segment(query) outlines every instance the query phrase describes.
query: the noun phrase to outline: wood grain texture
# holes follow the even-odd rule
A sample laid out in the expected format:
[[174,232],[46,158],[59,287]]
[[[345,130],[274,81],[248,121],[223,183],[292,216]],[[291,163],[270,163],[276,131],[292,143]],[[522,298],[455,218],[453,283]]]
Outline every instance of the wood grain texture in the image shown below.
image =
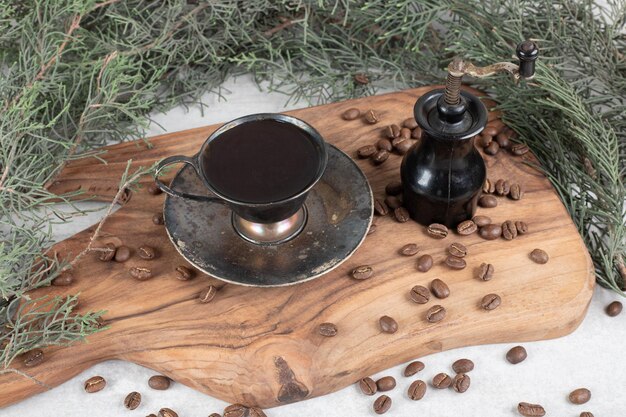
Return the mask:
[[[107,309],[106,322],[111,328],[90,337],[87,343],[45,350],[45,362],[27,370],[16,360],[16,366],[50,386],[58,385],[97,362],[115,358],[147,366],[177,381],[226,401],[269,407],[321,395],[343,388],[361,378],[413,358],[466,345],[558,338],[574,330],[584,317],[595,284],[592,264],[578,232],[546,178],[524,163],[524,159],[501,152],[496,157],[486,157],[489,178],[517,180],[526,187],[526,196],[519,202],[500,197],[497,209],[478,209],[498,223],[508,219],[527,221],[531,232],[512,241],[486,241],[475,235],[464,237],[453,234],[442,240],[427,238],[423,227],[413,222],[399,224],[392,217],[377,218],[377,231],[369,236],[353,257],[331,273],[313,281],[291,287],[255,289],[227,284],[201,274],[186,283],[175,278],[174,267],[186,264],[167,239],[164,228],[151,223],[152,215],[161,210],[164,197],[149,195],[144,186],[106,222],[100,242],[128,245],[134,251],[143,244],[158,248],[158,259],[143,262],[135,253],[127,263],[102,263],[94,255],[81,260],[74,273],[76,279],[73,286],[41,289],[35,295],[80,293],[80,311]],[[317,128],[327,140],[354,157],[359,146],[376,142],[384,126],[410,118],[415,100],[430,88],[422,88],[288,112]],[[51,189],[57,193],[81,189],[106,202],[114,195],[127,160],[132,158],[134,165],[146,165],[171,154],[194,154],[216,125],[150,138],[150,147],[142,141],[110,146],[105,156],[106,166],[91,157],[69,163]],[[17,374],[0,375],[0,407],[16,402],[45,389]],[[399,177],[400,156],[393,156],[379,168],[364,159],[357,162],[369,178],[375,196],[383,196],[386,183]],[[435,278],[446,280],[452,293],[449,298],[418,305],[409,300],[409,291],[415,284],[427,285]],[[416,271],[414,258],[400,257],[396,250],[410,241],[435,258],[435,265],[427,274]],[[469,250],[467,269],[455,272],[442,264],[448,244],[460,240]],[[340,113],[351,107],[379,110],[382,121],[375,125],[341,120]],[[86,246],[94,226],[54,246],[62,256],[73,256]],[[373,264],[376,276],[364,282],[348,278],[348,271],[361,264]],[[439,303],[449,310],[445,321],[429,325],[424,318],[427,308]],[[146,265],[153,269],[154,278],[140,283],[128,276],[128,267]],[[488,293],[500,293],[503,305],[491,312],[480,310],[479,301]],[[394,335],[380,333],[378,320],[381,315],[393,316],[400,326]],[[495,277],[487,283],[476,279],[476,270],[483,261],[495,265]],[[202,304],[196,299],[200,291],[211,283],[220,288],[213,302]],[[548,251],[551,260],[545,265],[534,264],[527,255],[536,247]],[[318,324],[332,321],[339,329],[338,335],[329,339],[318,334]]]

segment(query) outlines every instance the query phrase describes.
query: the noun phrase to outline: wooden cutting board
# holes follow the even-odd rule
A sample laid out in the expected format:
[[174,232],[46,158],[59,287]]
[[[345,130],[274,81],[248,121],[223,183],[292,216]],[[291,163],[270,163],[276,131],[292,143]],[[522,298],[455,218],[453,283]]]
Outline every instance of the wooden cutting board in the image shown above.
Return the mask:
[[[520,159],[502,151],[495,157],[485,156],[489,179],[505,178],[525,185],[527,195],[519,202],[500,197],[497,209],[478,209],[496,222],[525,219],[531,232],[512,241],[485,241],[475,234],[464,238],[453,233],[441,241],[427,237],[424,227],[412,222],[400,224],[391,217],[377,218],[377,229],[348,261],[322,278],[291,287],[259,289],[226,284],[202,274],[187,282],[176,280],[174,267],[186,264],[170,243],[163,227],[150,222],[153,215],[161,210],[164,196],[151,196],[144,186],[106,222],[100,242],[128,245],[134,251],[143,244],[158,248],[159,258],[148,262],[156,277],[140,283],[127,275],[128,268],[146,264],[135,254],[125,263],[99,262],[94,254],[81,260],[74,271],[75,283],[69,287],[44,288],[32,295],[80,293],[80,311],[107,309],[105,319],[110,328],[70,347],[45,349],[45,362],[28,370],[15,360],[16,367],[50,386],[58,385],[96,363],[110,359],[124,359],[156,370],[179,382],[226,401],[268,407],[298,401],[336,391],[360,379],[410,359],[461,346],[554,338],[572,332],[584,318],[594,287],[593,265],[577,230],[548,180],[524,161],[536,161],[529,153]],[[110,201],[117,189],[122,171],[131,157],[135,166],[145,166],[172,154],[193,155],[207,136],[219,126],[215,125],[150,138],[151,147],[141,141],[106,147],[106,165],[91,157],[69,163],[51,189],[59,193],[80,189],[102,201]],[[316,127],[326,139],[354,157],[358,147],[378,141],[385,126],[411,117],[415,100],[431,88],[421,88],[288,112]],[[0,407],[19,401],[46,389],[17,374],[0,375]],[[384,185],[399,177],[400,156],[393,155],[379,168],[364,159],[357,162],[369,179],[376,198],[384,196]],[[449,298],[418,305],[408,300],[409,291],[416,283],[427,286],[435,277],[445,280],[452,291]],[[435,265],[427,274],[416,271],[416,258],[398,256],[397,249],[412,241],[435,258]],[[457,240],[468,247],[468,268],[457,272],[442,265],[448,245]],[[382,120],[377,125],[341,120],[340,113],[351,107],[378,110]],[[71,256],[84,248],[93,232],[94,226],[54,246],[61,255]],[[350,269],[363,264],[372,264],[376,275],[367,281],[355,281],[348,276]],[[429,324],[424,317],[427,309],[437,303],[447,307],[447,318],[438,324]],[[381,334],[377,321],[382,314],[392,316],[400,324],[396,334]],[[478,306],[487,293],[501,294],[502,306],[488,313]],[[216,298],[209,304],[198,303],[197,294],[210,283],[220,287]],[[496,273],[487,283],[476,279],[476,270],[483,261],[494,264]],[[527,255],[536,247],[547,251],[551,260],[545,265],[534,264]],[[340,332],[330,339],[317,334],[321,322],[335,322]],[[492,112],[491,123],[500,123]]]

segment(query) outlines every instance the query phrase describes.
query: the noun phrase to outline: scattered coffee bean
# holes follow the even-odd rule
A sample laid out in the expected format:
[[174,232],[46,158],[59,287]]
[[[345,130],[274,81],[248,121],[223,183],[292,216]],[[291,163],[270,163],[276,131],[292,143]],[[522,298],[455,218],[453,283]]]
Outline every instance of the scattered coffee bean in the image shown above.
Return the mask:
[[326,322],[319,325],[319,332],[322,336],[329,337],[335,337],[338,332],[337,326],[332,323]]
[[483,184],[482,190],[484,194],[493,194],[495,191],[495,183],[491,180],[487,178]]
[[591,397],[591,391],[585,388],[578,388],[571,392],[568,397],[571,403],[579,405],[587,403],[590,399]]
[[373,145],[367,145],[360,147],[357,151],[357,155],[361,158],[366,159],[364,158],[369,158],[374,155],[377,151],[377,148]]
[[614,317],[618,315],[622,312],[623,306],[621,302],[619,301],[615,301],[611,303],[606,307],[606,314],[611,317]]
[[410,140],[403,137],[402,137],[395,139],[392,143],[392,144],[394,148],[399,154],[403,155],[407,153],[411,148],[413,146],[413,142]]
[[503,179],[498,179],[495,185],[495,191],[497,195],[504,196],[509,194],[510,190],[510,185],[508,181]]
[[516,226],[514,222],[510,220],[506,220],[508,221],[503,222],[501,227],[502,229],[502,237],[507,240],[512,240],[516,238],[518,233],[517,230]]
[[475,222],[471,220],[465,220],[457,225],[457,233],[463,236],[471,235],[472,234],[476,232],[478,228]]
[[526,234],[528,231],[528,224],[523,221],[516,221],[515,224],[518,234]]
[[415,118],[412,117],[405,120],[404,120],[402,125],[406,128],[411,129],[411,130],[416,128],[418,127],[418,123],[416,122]]
[[127,409],[134,410],[141,404],[141,394],[137,392],[131,392],[125,397],[124,401],[124,405]]
[[524,144],[514,144],[511,148],[511,152],[515,155],[520,156],[526,154],[529,150],[528,146],[527,146]]
[[44,359],[44,352],[40,349],[33,349],[25,354],[23,358],[23,365],[26,367],[34,367],[42,363]]
[[248,415],[250,417],[267,417],[267,416],[264,412],[264,411],[259,408],[255,407],[251,407],[249,410]]
[[489,155],[493,155],[492,156],[497,154],[499,150],[499,143],[498,145],[497,141],[492,141],[488,146],[484,148],[484,152]]
[[540,405],[536,404],[532,404],[524,402],[518,403],[518,411],[522,416],[527,417],[541,417],[545,416],[545,412],[544,408]]
[[501,302],[501,298],[499,295],[495,294],[489,294],[485,296],[484,296],[481,302],[481,307],[485,310],[490,311],[495,309],[500,306]]
[[393,149],[392,143],[387,139],[383,139],[385,138],[378,140],[378,142],[376,144],[377,149],[380,150],[384,150],[388,152],[391,152]]
[[485,226],[484,226],[479,229],[479,235],[484,239],[489,240],[493,240],[497,239],[501,236],[502,232],[502,227],[496,224],[490,224]]
[[385,162],[388,158],[389,156],[389,152],[383,149],[382,150],[378,150],[372,157],[372,161],[376,164],[381,164]]
[[247,413],[248,409],[244,406],[240,404],[233,404],[228,406],[224,409],[223,416],[226,417],[242,417]]
[[456,256],[450,255],[445,259],[445,264],[449,267],[453,269],[460,270],[465,268],[466,266],[466,261],[462,258]]
[[417,244],[413,243],[409,243],[409,244],[404,245],[399,251],[400,254],[404,256],[413,256],[415,255],[419,252],[419,248]]
[[594,415],[590,412],[584,411],[586,412],[581,412],[579,417],[594,417]]
[[482,134],[477,138],[478,147],[479,146],[484,148],[487,147],[492,143],[493,137],[488,135]]
[[375,199],[374,204],[374,210],[377,215],[384,216],[388,214],[389,210],[388,206],[384,202],[379,199]]
[[421,127],[420,128],[419,126],[414,129],[413,129],[411,133],[411,137],[414,139],[419,140],[421,139],[423,135],[423,131]]
[[129,270],[129,274],[134,278],[140,281],[144,281],[149,279],[152,278],[152,272],[149,268],[141,267],[131,267]]
[[398,325],[396,321],[391,317],[387,316],[382,316],[379,320],[379,324],[382,331],[382,332],[387,333],[393,334],[394,333],[398,330]]
[[364,85],[368,84],[370,82],[369,78],[366,74],[360,73],[356,74],[355,74],[353,78],[355,83],[357,84]]
[[412,301],[418,304],[425,304],[429,301],[430,297],[430,292],[425,286],[417,285],[412,288],[410,293],[410,297]]
[[530,256],[531,260],[539,264],[545,264],[548,262],[549,258],[548,254],[543,250],[537,248],[532,251],[529,256]]
[[458,374],[465,374],[473,370],[474,368],[474,362],[468,359],[459,359],[452,364],[452,369]]
[[209,285],[209,286],[205,288],[199,293],[198,298],[200,302],[205,304],[211,302],[214,298],[216,294],[217,290],[217,289],[214,285]]
[[510,141],[509,136],[506,131],[499,133],[496,137],[496,142],[497,140],[498,144],[501,149],[505,149],[509,147],[510,145]]
[[433,264],[433,260],[432,256],[426,254],[419,257],[417,263],[417,270],[421,272],[426,272],[430,270],[432,268]]
[[458,242],[453,242],[455,243],[450,244],[448,248],[448,250],[449,254],[457,257],[462,258],[466,256],[467,254],[467,248],[462,244]]
[[384,128],[384,136],[390,139],[398,138],[400,135],[400,128],[397,124],[393,124]]
[[402,183],[401,181],[393,181],[389,183],[388,183],[385,188],[385,193],[388,195],[392,196],[396,196],[402,193],[403,188]]
[[523,197],[525,192],[523,187],[519,184],[515,183],[510,186],[509,197],[514,200],[519,200]]
[[402,206],[402,202],[399,196],[387,196],[384,201],[385,203],[389,208],[389,209],[394,210]]
[[477,226],[480,227],[487,226],[485,225],[491,224],[492,221],[490,217],[482,215],[477,215],[472,219]]
[[158,225],[163,225],[164,223],[163,213],[157,213],[153,215],[152,220],[153,224]]
[[375,124],[379,122],[379,119],[380,121],[378,114],[373,110],[371,109],[367,111],[364,116],[365,121],[370,124]]
[[155,249],[149,246],[141,246],[138,250],[137,252],[140,258],[147,260],[155,259],[156,253]]
[[527,353],[524,347],[520,346],[517,346],[512,348],[508,351],[506,355],[506,359],[512,364],[517,364],[523,362],[527,357]]
[[410,363],[409,363],[405,369],[404,371],[404,375],[405,377],[409,377],[414,375],[423,370],[425,367],[424,363],[420,361],[414,361]]
[[106,384],[106,380],[103,377],[99,376],[93,376],[84,382],[84,390],[88,393],[93,393],[98,392],[105,388]]
[[400,138],[409,139],[411,138],[411,134],[412,132],[410,128],[404,127],[400,129]]
[[167,408],[161,408],[158,413],[158,417],[178,417],[178,415],[174,410]]
[[501,131],[493,125],[488,125],[483,129],[482,134],[491,136],[495,136]]
[[421,380],[416,380],[409,386],[408,391],[408,396],[410,399],[415,401],[420,400],[424,397],[427,387],[426,383]]
[[484,208],[493,208],[497,206],[498,204],[497,198],[492,195],[483,195],[479,198],[478,205]]
[[410,215],[407,209],[403,207],[399,207],[395,209],[394,210],[394,215],[397,221],[401,223],[404,223],[410,220]]
[[448,230],[446,226],[442,224],[434,223],[430,225],[429,225],[426,230],[428,235],[433,238],[437,239],[441,239],[445,238],[448,234]]
[[471,379],[468,375],[467,375],[463,373],[455,375],[452,385],[452,386],[455,391],[459,393],[463,393],[467,391],[470,387]]
[[364,394],[369,396],[373,395],[377,392],[377,388],[376,384],[372,378],[368,377],[364,378],[359,381],[359,386],[361,390]]
[[376,399],[373,405],[374,412],[377,414],[383,414],[389,410],[391,406],[392,401],[391,398],[386,395],[382,395]]
[[172,380],[168,377],[163,375],[153,375],[153,376],[149,378],[148,383],[149,387],[156,390],[166,390],[170,387],[171,381]]
[[162,191],[159,186],[155,183],[153,181],[147,188],[148,193],[152,195],[158,195],[162,193]]
[[119,246],[116,251],[114,258],[116,262],[123,262],[127,261],[130,257],[130,250],[131,249],[126,246]]
[[352,108],[348,109],[342,113],[342,118],[345,120],[354,120],[360,117],[361,113],[359,109],[355,108]]
[[365,265],[354,268],[351,273],[352,278],[359,280],[364,280],[372,277],[374,271],[372,267],[368,265]]
[[104,262],[108,262],[112,260],[115,257],[116,249],[115,245],[111,243],[107,243],[103,249],[105,249],[99,252],[99,260]]
[[446,299],[450,294],[450,290],[446,283],[440,279],[434,279],[430,284],[430,290],[434,296],[440,299]]
[[435,323],[440,321],[444,319],[446,315],[446,310],[443,306],[439,305],[435,305],[428,310],[426,314],[426,320],[431,323]]
[[484,263],[482,263],[479,268],[478,273],[478,278],[484,281],[490,281],[493,276],[494,272],[494,268],[492,264]]
[[73,274],[69,271],[66,271],[62,272],[50,282],[54,286],[67,286],[72,284],[74,279]]
[[376,381],[376,384],[378,391],[382,392],[389,391],[395,388],[396,386],[396,379],[391,376],[386,376],[381,378]]
[[177,278],[182,281],[186,281],[191,279],[193,276],[193,272],[190,268],[181,265],[176,267],[175,270],[177,274]]
[[451,377],[445,373],[440,373],[436,375],[435,375],[432,381],[433,388],[434,387],[438,389],[445,389],[449,388],[452,384],[453,381]]

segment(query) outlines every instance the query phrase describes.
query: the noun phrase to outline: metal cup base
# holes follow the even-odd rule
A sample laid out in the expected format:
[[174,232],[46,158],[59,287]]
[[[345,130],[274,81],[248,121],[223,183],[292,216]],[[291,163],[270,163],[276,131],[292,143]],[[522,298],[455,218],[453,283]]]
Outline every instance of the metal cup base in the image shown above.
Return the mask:
[[304,204],[294,215],[284,220],[273,223],[257,223],[246,220],[242,218],[233,212],[232,215],[232,225],[236,232],[244,239],[252,243],[260,245],[277,245],[289,241],[298,235],[304,228],[306,224],[308,216],[307,210]]

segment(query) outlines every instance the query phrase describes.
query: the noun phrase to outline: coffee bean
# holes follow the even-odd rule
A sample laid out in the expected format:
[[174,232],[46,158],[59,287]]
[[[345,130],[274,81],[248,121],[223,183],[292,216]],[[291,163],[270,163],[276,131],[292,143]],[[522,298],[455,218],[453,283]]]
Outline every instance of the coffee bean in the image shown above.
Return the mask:
[[364,116],[365,121],[370,124],[375,124],[379,122],[379,119],[380,121],[378,114],[373,110],[371,109],[367,111]]
[[174,411],[172,409],[166,408],[161,408],[158,413],[158,417],[178,417],[178,414]]
[[479,146],[484,148],[489,146],[492,143],[493,137],[489,135],[481,134],[478,138],[477,142]]
[[485,310],[490,311],[495,309],[500,306],[501,302],[501,298],[499,295],[495,294],[489,294],[485,296],[484,296],[481,302],[481,307]]
[[242,417],[247,413],[248,409],[244,406],[240,404],[234,404],[227,406],[224,410],[223,416],[226,417]]
[[516,238],[518,233],[517,230],[516,226],[514,222],[510,220],[506,220],[508,221],[503,222],[501,227],[502,229],[502,237],[507,240],[512,240]]
[[148,381],[148,384],[150,388],[157,390],[166,390],[170,387],[171,381],[172,380],[168,377],[163,375],[155,375],[151,377],[150,377]]
[[102,390],[106,385],[106,381],[103,377],[99,376],[93,376],[84,382],[84,390],[88,393],[94,393]]
[[502,227],[496,224],[490,224],[485,226],[484,226],[479,229],[479,235],[484,239],[489,240],[493,240],[497,239],[501,236],[502,232]]
[[386,376],[377,380],[376,383],[377,388],[379,392],[389,391],[395,388],[396,386],[396,379],[391,376]]
[[500,132],[498,128],[497,128],[493,125],[488,125],[483,129],[482,134],[483,134],[491,136],[495,136]]
[[606,314],[611,317],[614,317],[618,315],[622,312],[623,306],[621,302],[619,301],[615,301],[611,303],[606,307]]
[[397,221],[401,223],[404,223],[410,220],[410,215],[407,209],[403,207],[399,207],[395,209],[394,210],[394,215]]
[[[391,317],[387,316],[382,316],[379,320],[379,324],[382,331],[382,332],[391,334],[395,333],[398,329],[398,325],[396,321]],[[379,388],[380,390],[380,385]]]
[[147,260],[150,260],[155,258],[156,257],[156,253],[155,249],[149,246],[141,246],[138,250],[137,252],[140,258]]
[[328,337],[332,337],[336,335],[338,331],[338,330],[336,325],[332,323],[327,322],[319,325],[319,333],[323,336]]
[[114,258],[116,262],[123,262],[127,261],[130,257],[130,250],[131,249],[126,246],[119,246],[116,251]]
[[141,267],[133,267],[129,269],[129,274],[134,278],[140,281],[144,281],[149,279],[152,278],[152,273],[150,269],[149,268]]
[[376,399],[373,405],[374,412],[378,414],[383,414],[389,410],[391,406],[392,401],[391,398],[386,395],[382,395]]
[[357,153],[358,157],[363,158],[361,159],[369,158],[374,155],[377,151],[377,148],[373,145],[366,145],[359,148],[358,147]]
[[484,194],[493,194],[495,191],[495,183],[489,179],[487,178],[483,184],[482,190]]
[[426,272],[430,270],[432,268],[433,264],[433,260],[432,256],[426,254],[419,257],[417,263],[417,270],[421,272]]
[[352,270],[351,274],[352,278],[359,280],[364,280],[370,278],[371,278],[374,273],[374,271],[372,267],[368,265],[365,265],[357,267],[356,268]]
[[402,193],[403,188],[402,183],[401,181],[393,181],[389,183],[388,183],[385,188],[385,193],[388,195],[392,196],[396,196]]
[[511,152],[515,155],[520,156],[526,154],[529,150],[528,146],[524,144],[514,144],[511,148]]
[[430,292],[425,286],[417,285],[412,288],[410,293],[410,297],[412,301],[418,304],[425,304],[429,301],[430,297]]
[[507,352],[506,357],[507,361],[511,363],[512,364],[517,364],[523,362],[527,357],[527,353],[524,347],[520,346],[516,346],[512,348]]
[[397,124],[393,124],[384,128],[384,134],[386,138],[392,139],[396,138],[400,136],[400,128]]
[[425,367],[424,363],[420,361],[414,361],[410,363],[409,363],[405,369],[404,371],[404,375],[405,377],[409,377],[414,375],[423,370]]
[[105,249],[99,252],[99,260],[104,262],[108,262],[112,260],[115,257],[116,249],[115,245],[111,243],[107,243],[103,249]]
[[435,323],[440,321],[444,319],[446,315],[446,310],[443,306],[439,305],[435,305],[428,310],[426,316],[426,320],[431,323]]
[[158,185],[156,183],[152,182],[147,188],[148,193],[152,195],[158,195],[162,193],[162,191]]
[[416,380],[409,386],[408,391],[408,396],[410,399],[415,401],[420,400],[424,397],[427,387],[426,383],[421,380]]
[[365,85],[369,83],[370,81],[367,75],[362,73],[358,73],[353,76],[354,81],[356,84]]
[[524,234],[528,232],[528,225],[523,221],[516,221],[515,224],[518,234]]
[[72,284],[74,279],[73,274],[69,271],[64,271],[66,272],[62,272],[50,282],[54,286],[67,286]]
[[497,198],[492,195],[483,195],[479,198],[478,203],[478,205],[484,208],[493,208],[497,206],[498,204]]
[[374,204],[374,210],[377,215],[384,216],[388,214],[389,210],[388,206],[384,202],[379,199],[375,199]]
[[157,213],[153,215],[152,220],[153,224],[158,225],[163,225],[164,223],[163,213]]
[[594,417],[594,415],[590,412],[581,412],[579,417]]
[[434,279],[430,284],[430,290],[434,296],[440,299],[446,299],[450,294],[450,290],[446,283],[440,279]]
[[500,133],[496,136],[496,142],[497,140],[499,146],[501,149],[505,149],[509,147],[510,145],[510,139],[509,134],[505,131]]
[[434,223],[428,226],[426,231],[429,236],[436,239],[441,239],[445,238],[448,234],[448,230],[446,226],[442,224]]
[[474,368],[474,362],[468,359],[459,359],[452,364],[452,369],[458,374],[465,374],[473,370]]
[[460,270],[465,268],[466,266],[466,261],[463,259],[456,256],[450,255],[445,259],[445,264],[449,267],[453,269]]
[[414,139],[420,140],[421,139],[423,135],[423,131],[422,128],[418,126],[414,129],[413,129],[411,133],[411,137]]
[[402,155],[406,154],[411,148],[413,146],[413,142],[410,140],[403,137],[402,137],[395,139],[392,143],[392,144],[394,148],[397,152],[398,153]]
[[25,367],[34,367],[42,363],[44,359],[44,352],[40,349],[33,349],[24,355],[22,360]]
[[514,200],[519,200],[523,197],[525,192],[523,187],[519,184],[518,183],[514,183],[510,186],[509,197]]
[[590,399],[591,397],[591,391],[585,388],[578,388],[571,392],[568,397],[571,403],[579,405],[587,403]]
[[452,383],[452,386],[455,391],[459,393],[463,393],[467,391],[470,387],[471,379],[468,375],[467,375],[463,373],[456,375]]
[[377,149],[380,150],[384,150],[388,152],[391,152],[393,149],[392,143],[387,139],[380,139],[376,144]]
[[359,109],[355,108],[350,108],[348,109],[342,113],[341,117],[345,120],[354,120],[360,117],[361,113]]
[[495,191],[497,195],[503,196],[508,195],[510,191],[510,185],[508,181],[503,179],[498,179],[495,185]]
[[484,152],[489,155],[493,155],[492,156],[497,154],[499,150],[499,143],[498,145],[497,141],[492,141],[488,146],[484,148]]
[[264,411],[259,408],[255,407],[251,407],[249,410],[248,416],[251,417],[267,417],[267,416],[264,412]]
[[527,417],[541,417],[545,416],[545,412],[544,408],[540,405],[536,404],[532,404],[524,402],[518,403],[518,411],[522,416]]
[[432,381],[433,388],[434,387],[438,389],[446,389],[450,387],[453,381],[451,377],[445,373],[440,373],[436,375],[435,375]]
[[467,248],[462,244],[458,242],[453,242],[455,243],[450,244],[448,248],[448,250],[449,254],[458,257],[462,258],[466,256],[467,254]]
[[491,224],[492,221],[490,217],[481,215],[477,215],[472,219],[476,225],[476,226],[481,227]]
[[359,381],[359,386],[363,394],[370,396],[375,394],[377,392],[377,388],[376,384],[372,378],[368,377],[364,378]]
[[397,196],[387,196],[384,201],[387,206],[392,210],[394,210],[402,206],[402,202],[400,198]]
[[389,152],[383,149],[382,150],[378,150],[371,158],[374,163],[379,165],[383,163],[387,160],[389,156]]
[[477,231],[477,226],[475,222],[471,220],[465,220],[457,225],[457,233],[463,236],[471,235]]
[[177,278],[182,281],[186,281],[191,279],[193,276],[193,272],[190,268],[181,265],[176,267],[175,270],[177,274]]
[[399,254],[403,255],[404,256],[412,256],[416,255],[419,251],[419,248],[417,244],[413,243],[410,243],[405,245],[399,250]]
[[134,410],[141,404],[141,394],[137,392],[131,392],[125,397],[124,401],[124,405],[127,409]]
[[494,268],[492,264],[486,263],[482,263],[479,268],[478,273],[478,278],[484,281],[490,281],[493,276],[494,272]]
[[409,139],[411,139],[411,134],[412,132],[410,128],[404,127],[400,129],[400,138]]
[[212,301],[216,294],[217,290],[216,286],[210,285],[209,286],[203,289],[199,294],[198,298],[201,303],[208,303]]
[[537,248],[532,251],[529,256],[530,256],[531,260],[539,264],[545,264],[548,262],[549,258],[548,254],[543,250]]
[[418,127],[418,123],[416,122],[415,118],[412,117],[404,120],[402,125],[406,128],[411,129],[411,130],[416,128]]

